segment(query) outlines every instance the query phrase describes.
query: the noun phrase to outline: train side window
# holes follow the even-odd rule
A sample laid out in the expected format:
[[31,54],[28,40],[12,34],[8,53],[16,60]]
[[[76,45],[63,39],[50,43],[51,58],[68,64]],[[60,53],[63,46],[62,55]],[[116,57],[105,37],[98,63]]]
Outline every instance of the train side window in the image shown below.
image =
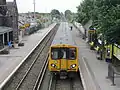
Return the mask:
[[58,59],[58,51],[56,50],[52,50],[51,54],[51,58],[54,59]]
[[69,52],[69,59],[73,59],[71,60],[76,59],[76,50],[74,49],[70,49]]
[[56,59],[66,59],[66,50],[62,48],[52,48],[51,53],[51,58],[55,60]]

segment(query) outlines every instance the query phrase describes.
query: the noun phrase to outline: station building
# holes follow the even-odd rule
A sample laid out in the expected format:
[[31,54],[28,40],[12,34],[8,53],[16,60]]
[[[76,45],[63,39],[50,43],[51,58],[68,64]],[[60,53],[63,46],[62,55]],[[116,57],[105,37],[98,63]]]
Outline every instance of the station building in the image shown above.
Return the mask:
[[14,39],[14,35],[15,37],[14,32],[16,30],[18,30],[18,26],[17,22],[18,16],[17,17],[18,11],[17,10],[17,6],[15,7],[12,6],[17,4],[16,3],[15,1],[14,3],[15,0],[12,2],[6,2],[6,0],[0,0],[0,49],[4,48],[7,44],[8,46],[8,42],[11,41],[15,40]]

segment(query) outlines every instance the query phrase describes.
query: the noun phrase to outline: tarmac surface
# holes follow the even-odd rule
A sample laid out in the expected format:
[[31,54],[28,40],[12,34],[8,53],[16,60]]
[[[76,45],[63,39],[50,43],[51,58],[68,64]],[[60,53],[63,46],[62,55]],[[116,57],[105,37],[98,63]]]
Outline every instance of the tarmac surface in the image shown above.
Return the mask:
[[[112,83],[110,79],[106,79],[106,78],[108,75],[108,63],[104,61],[106,60],[98,60],[96,57],[96,55],[94,51],[90,50],[88,45],[82,38],[82,36],[76,28],[73,28],[72,34],[77,45],[78,45],[80,54],[79,58],[80,60],[79,59],[81,73],[82,77],[82,79],[84,86],[85,90],[120,90],[120,75],[119,78],[115,78],[115,82],[116,86],[113,86],[111,85]],[[81,26],[80,31],[82,28]]]

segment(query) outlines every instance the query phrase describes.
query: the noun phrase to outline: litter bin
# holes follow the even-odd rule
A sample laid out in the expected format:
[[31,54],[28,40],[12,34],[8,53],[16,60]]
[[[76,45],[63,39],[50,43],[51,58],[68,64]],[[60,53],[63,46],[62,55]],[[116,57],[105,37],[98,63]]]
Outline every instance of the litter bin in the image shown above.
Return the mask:
[[18,48],[18,44],[16,43],[14,43],[14,48]]

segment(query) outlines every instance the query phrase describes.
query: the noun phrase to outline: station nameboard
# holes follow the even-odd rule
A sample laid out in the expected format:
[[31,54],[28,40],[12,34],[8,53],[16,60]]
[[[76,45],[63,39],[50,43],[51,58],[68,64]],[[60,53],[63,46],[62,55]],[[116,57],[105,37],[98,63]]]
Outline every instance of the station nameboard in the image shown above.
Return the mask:
[[95,30],[88,30],[89,33],[95,33]]
[[29,27],[31,25],[29,24],[25,24],[25,27]]
[[113,51],[113,55],[120,60],[120,47],[116,45],[114,45],[113,49],[114,47]]

